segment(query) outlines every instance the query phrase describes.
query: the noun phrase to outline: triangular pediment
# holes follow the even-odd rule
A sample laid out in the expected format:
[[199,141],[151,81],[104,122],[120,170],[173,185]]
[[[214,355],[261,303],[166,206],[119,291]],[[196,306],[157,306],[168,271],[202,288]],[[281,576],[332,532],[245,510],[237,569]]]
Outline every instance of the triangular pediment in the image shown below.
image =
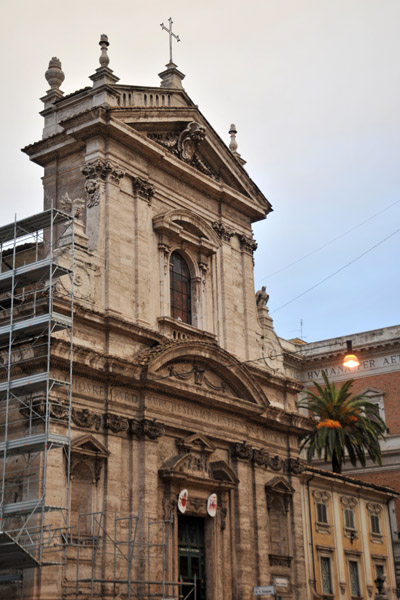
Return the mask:
[[144,137],[147,141],[155,144],[183,163],[191,167],[217,184],[224,184],[241,196],[247,198],[254,207],[267,213],[271,210],[271,205],[249,176],[242,164],[244,161],[239,160],[221,139],[197,108],[181,107],[178,115],[176,109],[143,109],[140,114],[136,111],[118,114],[114,113],[113,117],[120,118],[137,133]]
[[198,452],[209,454],[213,453],[215,450],[215,446],[209,441],[207,437],[201,434],[194,433],[194,434],[181,439],[177,441],[177,445],[180,450],[187,452],[187,451],[195,453]]
[[98,441],[93,435],[87,434],[71,442],[71,453],[82,454],[89,456],[96,456],[106,458],[110,453],[105,446]]
[[291,495],[294,493],[294,489],[283,477],[279,477],[279,476],[274,478],[265,485],[267,492],[286,495],[288,494]]

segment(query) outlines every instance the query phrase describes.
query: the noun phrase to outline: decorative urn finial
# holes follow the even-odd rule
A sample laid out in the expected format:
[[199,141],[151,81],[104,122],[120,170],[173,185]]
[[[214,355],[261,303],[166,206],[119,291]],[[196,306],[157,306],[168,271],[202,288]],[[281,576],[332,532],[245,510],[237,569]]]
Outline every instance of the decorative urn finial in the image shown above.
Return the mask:
[[49,62],[49,67],[45,73],[45,77],[51,88],[51,90],[55,90],[59,91],[61,85],[65,78],[65,75],[61,67],[61,61],[57,57],[53,57]]
[[229,132],[231,139],[229,146],[229,150],[230,149],[232,153],[236,153],[238,148],[238,145],[236,139],[237,130],[235,124],[231,124]]
[[231,152],[240,164],[243,166],[246,162],[237,151],[238,147],[238,145],[236,139],[237,130],[235,124],[231,124],[230,128],[229,133],[231,137],[229,148]]
[[101,67],[108,67],[110,60],[107,51],[109,44],[108,40],[108,36],[106,34],[102,34],[100,38],[100,40],[99,44],[101,48],[101,55],[99,59],[99,60]]

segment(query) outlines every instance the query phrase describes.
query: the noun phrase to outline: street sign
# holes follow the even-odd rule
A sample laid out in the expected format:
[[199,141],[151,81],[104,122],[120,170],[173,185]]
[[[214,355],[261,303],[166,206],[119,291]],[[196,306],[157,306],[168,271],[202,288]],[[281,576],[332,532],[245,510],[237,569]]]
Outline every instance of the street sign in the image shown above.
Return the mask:
[[257,586],[253,588],[253,592],[255,596],[270,595],[274,595],[275,593],[275,587],[273,586]]

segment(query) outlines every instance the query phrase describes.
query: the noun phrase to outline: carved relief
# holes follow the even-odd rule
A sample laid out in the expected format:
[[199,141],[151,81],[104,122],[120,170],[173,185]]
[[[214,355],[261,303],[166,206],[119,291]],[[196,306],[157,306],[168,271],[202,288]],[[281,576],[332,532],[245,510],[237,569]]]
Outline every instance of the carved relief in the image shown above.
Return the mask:
[[207,369],[207,365],[194,361],[190,370],[178,371],[176,365],[171,365],[167,368],[170,376],[182,381],[189,381],[195,385],[201,387],[203,386],[213,391],[218,392],[236,397],[240,397],[237,391],[233,390],[230,386],[213,371]]
[[150,206],[152,198],[154,194],[154,186],[150,184],[144,179],[140,177],[132,177],[133,189],[134,195],[141,198],[145,199]]
[[92,412],[88,409],[78,410],[72,407],[72,412],[71,417],[73,422],[78,426],[84,428],[90,428],[94,427],[94,429],[99,430],[101,425],[101,416]]
[[369,514],[370,514],[378,516],[382,511],[382,507],[380,504],[374,503],[370,503],[370,502],[366,504]]
[[125,174],[125,172],[117,166],[112,164],[110,161],[105,161],[101,159],[96,159],[98,160],[86,164],[82,166],[81,171],[86,178],[85,187],[87,209],[88,208],[99,205],[101,191],[100,182],[109,179],[119,185],[119,181]]
[[204,127],[199,124],[195,122],[190,122],[187,127],[183,130],[178,139],[178,151],[181,158],[186,161],[191,161],[199,145],[204,141],[206,133]]
[[318,490],[314,490],[313,492],[313,496],[316,502],[321,503],[327,504],[329,502],[330,498],[330,494],[327,492]]
[[60,201],[61,206],[63,211],[67,214],[71,214],[74,218],[79,219],[83,211],[84,204],[84,200],[81,198],[77,198],[72,201],[67,192],[62,197]]
[[212,226],[214,230],[221,239],[227,242],[230,242],[235,233],[233,229],[226,226],[221,222],[214,222],[213,221]]
[[251,460],[253,456],[253,449],[249,446],[248,446],[246,441],[242,441],[244,442],[236,442],[232,448],[231,450],[232,456],[233,456],[242,460]]
[[86,194],[86,202],[87,208],[91,208],[100,204],[100,187],[98,181],[94,179],[88,179],[85,183],[84,187]]
[[135,434],[139,438],[144,438],[146,437],[151,440],[155,440],[161,436],[165,434],[165,428],[164,424],[156,420],[144,419],[137,421],[131,419],[130,424],[131,432]]
[[215,180],[219,181],[220,177],[204,158],[201,157],[197,150],[205,138],[206,132],[203,126],[195,122],[190,122],[180,134],[176,133],[148,133],[147,137],[165,148],[183,161]]
[[129,420],[125,417],[110,413],[105,413],[103,416],[103,425],[105,429],[110,429],[114,433],[125,432],[129,430]]
[[259,466],[261,466],[268,467],[269,461],[269,454],[263,449],[254,449],[252,458],[255,464]]
[[357,500],[354,498],[352,497],[342,496],[341,495],[340,500],[344,508],[348,508],[349,509],[354,510],[357,504]]
[[306,467],[306,463],[305,461],[298,458],[294,459],[290,458],[285,461],[285,468],[284,470],[288,473],[298,474],[302,473],[305,469]]

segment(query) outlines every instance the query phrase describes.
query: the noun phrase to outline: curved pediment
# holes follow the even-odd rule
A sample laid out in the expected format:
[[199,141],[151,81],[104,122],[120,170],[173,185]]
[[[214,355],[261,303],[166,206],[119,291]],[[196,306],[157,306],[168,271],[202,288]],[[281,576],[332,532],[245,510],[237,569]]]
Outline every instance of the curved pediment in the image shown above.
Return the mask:
[[172,384],[175,388],[190,389],[192,393],[236,399],[262,407],[268,406],[269,402],[259,384],[247,369],[245,365],[241,364],[236,358],[215,344],[201,341],[179,341],[162,344],[151,350],[139,360],[142,370],[142,378],[161,381],[165,385]]
[[153,229],[158,233],[163,234],[167,234],[169,238],[182,240],[187,242],[198,248],[200,248],[208,254],[215,253],[221,245],[221,241],[215,232],[204,219],[192,212],[186,209],[176,209],[155,217],[153,220]]

